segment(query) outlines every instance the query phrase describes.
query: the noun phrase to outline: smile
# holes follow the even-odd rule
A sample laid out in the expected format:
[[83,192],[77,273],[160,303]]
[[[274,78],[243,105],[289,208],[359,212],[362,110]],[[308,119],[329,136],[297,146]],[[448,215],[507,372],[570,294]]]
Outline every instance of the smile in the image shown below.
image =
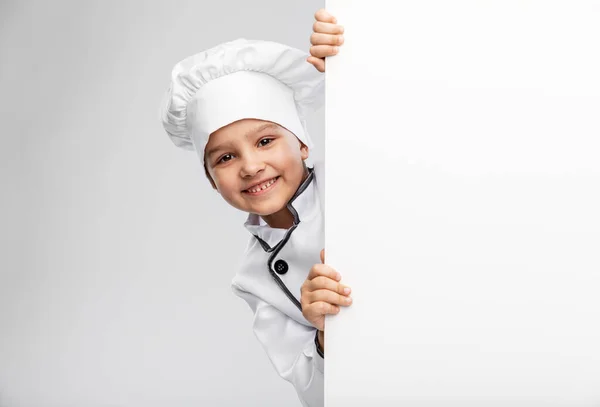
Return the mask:
[[258,186],[252,188],[248,190],[242,191],[245,193],[252,196],[256,196],[261,195],[272,189],[273,185],[274,185],[278,182],[279,176],[278,176]]

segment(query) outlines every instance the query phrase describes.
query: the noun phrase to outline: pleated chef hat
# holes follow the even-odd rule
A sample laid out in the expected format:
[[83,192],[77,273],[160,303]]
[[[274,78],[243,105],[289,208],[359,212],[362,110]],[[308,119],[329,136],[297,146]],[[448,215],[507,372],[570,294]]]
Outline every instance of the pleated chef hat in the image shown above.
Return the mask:
[[243,38],[224,43],[186,58],[175,65],[172,71],[171,82],[161,106],[160,115],[164,128],[176,146],[189,150],[195,149],[204,165],[204,151],[211,133],[237,120],[251,118],[274,122],[290,131],[311,149],[313,145],[306,128],[306,115],[323,105],[324,97],[324,76],[306,61],[308,54],[298,49],[270,41],[247,40]]

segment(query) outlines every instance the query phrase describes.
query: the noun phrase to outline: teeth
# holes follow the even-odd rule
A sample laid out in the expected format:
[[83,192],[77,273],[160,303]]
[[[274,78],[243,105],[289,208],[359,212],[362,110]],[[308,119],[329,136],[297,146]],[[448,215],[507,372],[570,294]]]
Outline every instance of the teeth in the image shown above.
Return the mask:
[[263,190],[267,188],[274,183],[276,179],[275,178],[255,188],[247,190],[250,192],[255,193],[259,191]]

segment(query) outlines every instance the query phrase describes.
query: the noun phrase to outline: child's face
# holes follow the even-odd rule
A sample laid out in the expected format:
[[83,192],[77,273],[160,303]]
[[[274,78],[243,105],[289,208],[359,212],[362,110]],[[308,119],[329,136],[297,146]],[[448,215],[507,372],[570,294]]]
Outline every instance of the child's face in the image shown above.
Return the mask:
[[[254,119],[243,119],[223,127],[211,134],[205,149],[205,166],[214,187],[230,205],[240,210],[264,216],[271,215],[285,207],[303,180],[305,170],[303,162],[309,156],[308,147],[298,140],[294,134],[275,123]],[[259,193],[251,193],[247,190],[260,182],[271,180],[277,178],[275,183]]]

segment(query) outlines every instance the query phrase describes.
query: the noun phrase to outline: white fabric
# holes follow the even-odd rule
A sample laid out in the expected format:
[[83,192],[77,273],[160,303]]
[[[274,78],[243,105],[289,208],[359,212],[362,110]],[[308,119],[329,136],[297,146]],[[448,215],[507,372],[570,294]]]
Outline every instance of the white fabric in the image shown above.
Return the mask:
[[[303,405],[313,407],[324,406],[324,360],[318,353],[314,342],[316,330],[303,316],[300,310],[286,295],[273,278],[269,270],[268,261],[271,254],[266,252],[253,235],[250,239],[241,267],[232,281],[232,291],[247,302],[254,314],[253,330],[279,375],[294,386]],[[289,291],[300,301],[300,288],[314,264],[320,263],[320,252],[324,244],[322,211],[320,197],[321,187],[319,183],[323,177],[321,165],[315,164],[313,178],[308,186],[291,204],[298,213],[300,222],[283,247],[274,258],[272,264],[281,259],[286,261],[289,267],[287,273],[279,276]],[[259,224],[257,215],[250,214],[244,226],[251,234],[256,235],[273,247],[282,239],[286,231]]]
[[312,143],[307,131],[305,119],[308,113],[321,107],[324,101],[324,76],[306,61],[308,53],[279,43],[267,41],[247,40],[242,38],[222,44],[186,58],[175,65],[172,71],[170,84],[163,101],[160,112],[163,127],[175,145],[190,150],[195,150],[204,164],[204,149],[211,133],[232,122],[246,118],[252,118],[275,122],[293,133],[311,149]]
[[264,120],[276,123],[284,127],[291,132],[311,149],[313,145],[300,120],[295,104],[293,91],[281,82],[266,74],[248,71],[240,71],[219,78],[208,83],[200,89],[190,101],[187,107],[187,125],[189,133],[200,159],[204,164],[204,151],[211,133],[235,121],[246,118],[252,118]]

